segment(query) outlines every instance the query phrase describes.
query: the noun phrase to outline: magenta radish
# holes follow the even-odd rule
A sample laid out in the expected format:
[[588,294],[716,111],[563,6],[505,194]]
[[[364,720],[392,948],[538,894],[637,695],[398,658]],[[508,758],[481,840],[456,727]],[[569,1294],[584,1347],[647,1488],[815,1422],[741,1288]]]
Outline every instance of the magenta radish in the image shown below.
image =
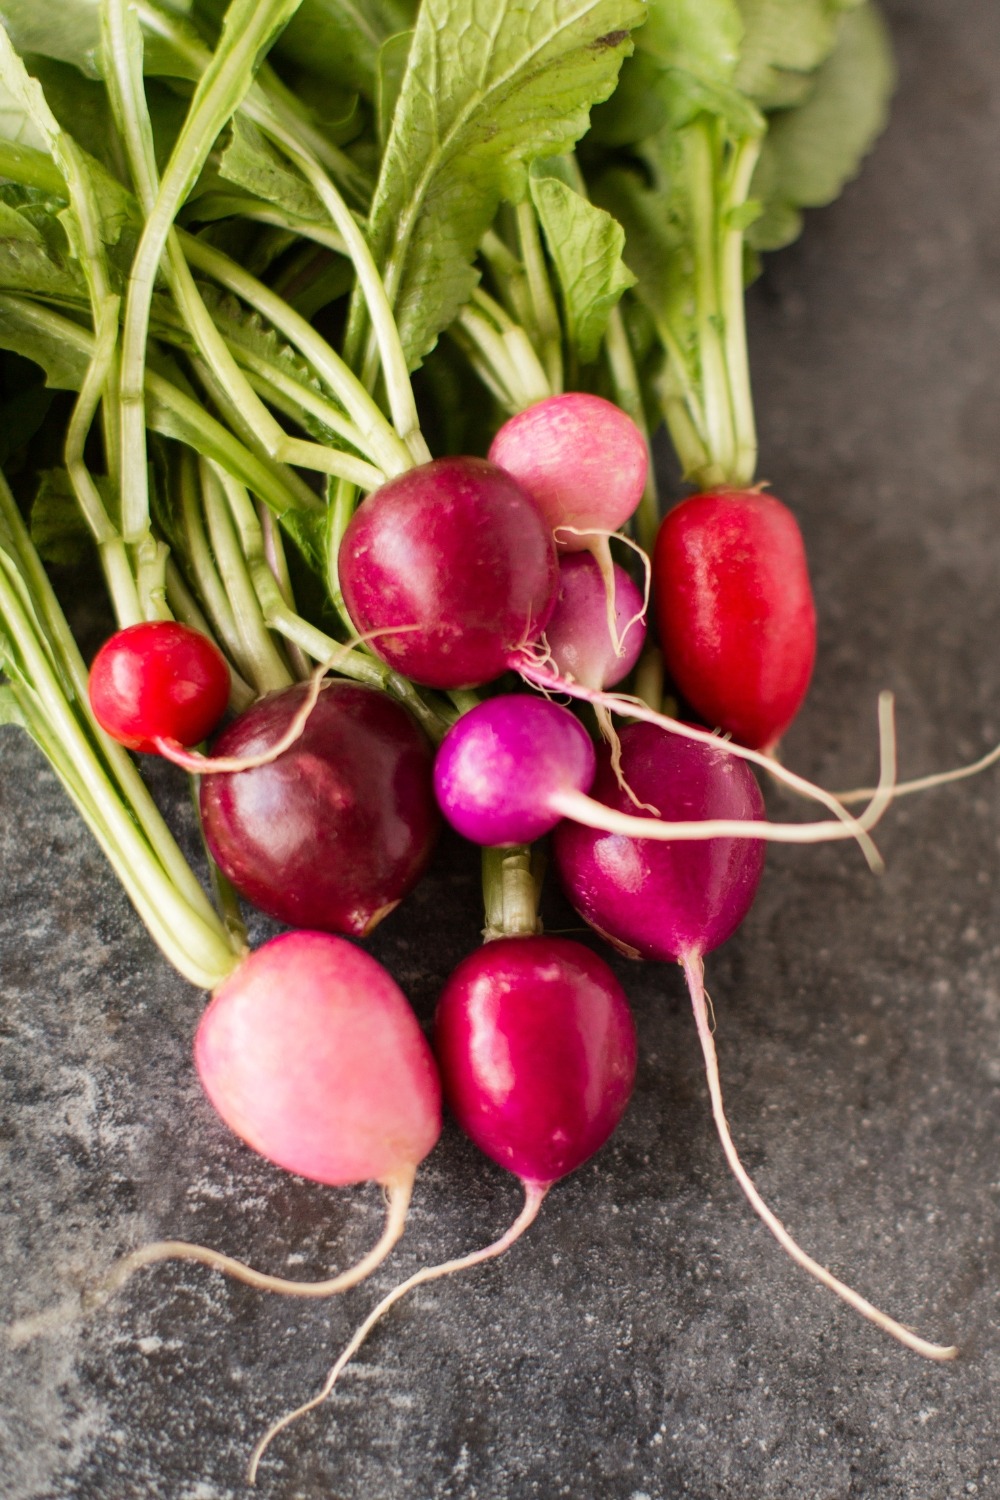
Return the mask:
[[[935,1360],[951,1360],[958,1350],[927,1342],[880,1311],[839,1280],[800,1248],[762,1199],[739,1158],[724,1112],[716,1051],[704,985],[703,957],[733,933],[752,903],[763,867],[763,844],[721,838],[702,843],[664,843],[622,838],[565,822],[555,831],[554,854],[560,879],[573,905],[585,920],[622,951],[631,955],[680,962],[687,980],[704,1061],[715,1123],[729,1166],[754,1210],[793,1260],[861,1314],[916,1352]],[[697,742],[683,741],[651,725],[635,724],[621,734],[622,769],[639,796],[662,808],[668,816],[756,818],[762,807],[759,789],[745,764]],[[618,808],[624,798],[605,753],[592,794]]]
[[89,673],[90,706],[99,725],[115,740],[130,750],[160,754],[200,743],[216,729],[226,710],[230,687],[229,670],[224,657],[212,641],[198,631],[171,619],[138,623],[118,631],[98,650]]
[[[573,392],[545,399],[510,418],[498,431],[489,449],[489,459],[514,476],[539,504],[552,530],[570,526],[578,532],[615,532],[631,518],[642,496],[647,477],[648,453],[644,438],[630,418],[615,405],[595,395]],[[558,530],[556,543],[563,552],[588,548],[588,537]]]
[[561,676],[569,677],[597,691],[617,684],[631,672],[641,653],[646,637],[643,596],[627,572],[617,564],[613,564],[616,635],[624,647],[620,655],[608,627],[604,581],[597,561],[585,551],[561,556],[559,564],[559,591],[556,606],[544,632],[553,666]]
[[363,500],[347,528],[338,555],[339,579],[348,613],[361,635],[376,637],[372,648],[395,669],[419,684],[451,690],[475,687],[505,672],[525,642],[538,638],[554,608],[558,584],[556,556],[551,534],[539,509],[514,478],[484,459],[460,457],[436,460],[397,477]]
[[680,692],[708,725],[722,729],[747,746],[771,751],[802,705],[812,671],[816,641],[815,613],[802,536],[791,512],[777,498],[758,491],[722,490],[690,497],[668,513],[660,528],[654,553],[653,568],[657,621],[666,664]]
[[[544,698],[525,695],[502,695],[475,706],[454,723],[439,747],[434,768],[434,786],[439,805],[450,824],[472,842],[492,847],[530,843],[550,832],[563,817],[589,827],[641,839],[642,843],[688,839],[711,844],[704,861],[710,863],[720,835],[757,842],[760,838],[808,840],[816,836],[816,824],[776,825],[763,821],[763,805],[758,792],[754,803],[738,795],[718,816],[708,820],[685,813],[639,820],[626,810],[640,800],[617,768],[617,735],[609,764],[620,784],[622,807],[586,795],[597,770],[594,748],[582,724],[566,709]],[[736,788],[757,786],[741,762],[741,770],[732,774]],[[664,731],[651,729],[654,738]],[[663,811],[649,804],[652,813]]]
[[[368,933],[417,883],[429,860],[439,826],[431,784],[432,754],[429,742],[409,712],[385,694],[349,681],[326,682],[295,742],[278,758],[239,773],[205,776],[201,782],[200,805],[205,836],[213,857],[237,890],[262,911],[292,925],[359,936]],[[303,683],[265,697],[229,726],[213,747],[214,755],[242,760],[265,753],[282,738],[310,692]]]
[[490,1158],[520,1178],[526,1195],[522,1211],[503,1236],[485,1248],[443,1264],[423,1268],[393,1289],[369,1314],[334,1364],[320,1393],[276,1422],[257,1444],[248,1473],[252,1483],[261,1455],[279,1431],[327,1399],[342,1371],[380,1318],[414,1287],[498,1257],[531,1225],[551,1185],[582,1165],[607,1141],[625,1111],[634,1083],[637,1050],[634,1026],[625,995],[606,963],[581,945],[556,936],[505,937],[487,944],[462,962],[448,981],[436,1011],[434,1042],[448,1104],[461,1127]]

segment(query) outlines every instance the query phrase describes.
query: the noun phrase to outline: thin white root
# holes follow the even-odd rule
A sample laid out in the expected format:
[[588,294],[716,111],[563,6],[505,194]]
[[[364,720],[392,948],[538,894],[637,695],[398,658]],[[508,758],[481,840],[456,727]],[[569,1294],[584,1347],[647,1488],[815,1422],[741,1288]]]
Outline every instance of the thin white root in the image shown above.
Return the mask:
[[[584,529],[565,525],[554,528],[553,535],[557,537],[560,532],[579,537],[596,539],[587,546],[600,570],[605,589],[608,630],[616,655],[620,657],[625,654],[625,641],[633,626],[646,621],[651,591],[651,563],[648,554],[634,539],[620,532],[607,529]],[[617,627],[616,597],[613,559],[610,550],[610,539],[616,539],[635,551],[642,560],[644,571],[644,594],[642,608],[629,619],[620,634]]]
[[411,1290],[420,1285],[472,1267],[499,1256],[515,1243],[535,1219],[551,1185],[524,1183],[525,1200],[521,1212],[503,1235],[489,1246],[456,1259],[419,1270],[394,1288],[375,1306],[358,1328],[330,1371],[321,1390],[308,1401],[274,1422],[254,1448],[248,1467],[248,1484],[255,1484],[260,1461],[270,1444],[281,1431],[323,1403],[330,1396],[341,1373],[363,1344],[371,1331],[388,1311]]
[[619,787],[637,809],[659,816],[658,810],[651,804],[642,802],[627,781],[621,767],[621,742],[609,710],[602,705],[596,705],[594,711],[599,730],[610,751],[610,765]]
[[794,1262],[864,1317],[914,1352],[934,1361],[944,1362],[954,1359],[959,1352],[956,1346],[944,1346],[927,1341],[877,1308],[803,1251],[762,1199],[738,1156],[724,1112],[716,1051],[707,1009],[701,958],[692,954],[683,960],[682,965],[688,982],[697,1030],[704,1058],[713,1114],[719,1137],[730,1168],[750,1204],[774,1237]]
[[42,1313],[19,1320],[7,1328],[8,1341],[16,1346],[25,1344],[40,1334],[55,1331],[102,1306],[139,1270],[171,1259],[193,1261],[223,1273],[254,1288],[302,1298],[325,1298],[347,1290],[361,1282],[384,1261],[403,1233],[416,1170],[410,1168],[386,1184],[387,1214],[382,1234],[376,1244],[360,1261],[337,1276],[316,1282],[301,1282],[261,1272],[236,1259],[207,1247],[183,1241],[159,1241],[143,1246],[121,1258],[97,1287],[83,1293],[76,1302],[67,1301]]
[[[954,782],[977,775],[1000,762],[1000,744],[976,761],[950,771],[932,774],[895,785],[893,795],[896,798]],[[872,794],[870,789],[862,788],[838,794],[838,800],[845,805],[867,801]]]
[[287,752],[300,738],[318,700],[323,684],[323,679],[359,647],[387,634],[396,634],[415,627],[404,626],[386,628],[353,637],[320,663],[310,674],[308,691],[285,731],[275,744],[256,755],[236,757],[209,757],[188,749],[175,740],[160,738],[154,740],[158,754],[194,775],[229,774],[257,768],[271,764]]
[[516,665],[523,680],[544,692],[559,693],[596,705],[603,705],[622,716],[653,724],[679,736],[710,745],[761,767],[803,796],[826,806],[839,821],[849,825],[872,871],[880,872],[885,866],[868,832],[882,815],[892,798],[892,769],[886,774],[886,766],[895,764],[895,743],[892,694],[882,693],[879,699],[880,755],[883,776],[871,805],[860,818],[855,818],[834,795],[783,767],[764,752],[751,750],[708,730],[703,730],[653,710],[642,700],[628,695],[597,692],[570,678],[560,676],[523,654]]

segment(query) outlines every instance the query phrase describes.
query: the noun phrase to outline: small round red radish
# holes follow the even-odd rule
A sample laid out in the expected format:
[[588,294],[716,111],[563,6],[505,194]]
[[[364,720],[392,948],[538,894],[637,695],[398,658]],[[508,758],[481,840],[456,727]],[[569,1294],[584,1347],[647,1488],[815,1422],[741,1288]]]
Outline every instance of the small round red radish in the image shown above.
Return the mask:
[[[679,961],[685,972],[703,1056],[715,1124],[730,1169],[751,1206],[793,1261],[860,1313],[909,1348],[935,1361],[952,1359],[956,1348],[929,1343],[879,1310],[803,1251],[763,1200],[738,1156],[725,1115],[713,1030],[705,988],[703,957],[733,933],[752,903],[762,871],[764,844],[723,838],[700,843],[662,843],[605,834],[565,821],[556,830],[553,851],[561,880],[577,912],[621,950],[634,956]],[[639,796],[673,817],[727,817],[759,819],[764,811],[760,791],[745,763],[699,742],[681,740],[654,725],[634,724],[621,733],[622,771]],[[622,807],[625,799],[605,754],[592,793],[614,807]]]
[[757,491],[721,490],[692,496],[667,513],[659,532],[652,561],[656,614],[666,665],[681,693],[708,725],[722,729],[750,748],[772,750],[802,705],[812,672],[816,643],[815,610],[801,533],[791,512],[776,497]]
[[160,754],[164,743],[188,747],[198,744],[216,729],[227,708],[231,677],[224,657],[214,643],[201,633],[177,621],[167,620],[138,623],[120,630],[100,647],[89,674],[89,697],[94,716],[106,733],[130,750]]
[[415,1287],[495,1259],[509,1249],[533,1222],[551,1185],[586,1162],[606,1142],[624,1113],[634,1084],[637,1050],[634,1026],[625,995],[608,965],[582,945],[554,936],[495,939],[463,961],[448,981],[436,1012],[434,1044],[449,1105],[460,1125],[490,1158],[522,1179],[525,1205],[508,1230],[490,1245],[450,1261],[420,1269],[388,1293],[365,1318],[333,1366],[322,1389],[304,1405],[277,1420],[256,1445],[248,1476],[253,1483],[260,1459],[277,1433],[328,1398],[345,1367],[387,1311]]
[[448,690],[470,688],[491,680],[505,671],[523,645],[540,635],[554,607],[558,583],[556,556],[550,531],[536,503],[510,475],[484,459],[458,457],[437,460],[396,477],[364,500],[347,526],[338,557],[339,580],[348,612],[360,634],[371,638],[372,649],[393,667],[417,683]]
[[251,954],[216,991],[196,1033],[195,1062],[205,1092],[227,1125],[261,1155],[290,1171],[324,1184],[343,1185],[371,1180],[390,1185],[408,1180],[436,1142],[441,1128],[441,1090],[432,1052],[402,991],[378,961],[345,939],[324,933],[301,931],[282,934]]
[[[624,952],[648,958],[681,961],[686,952],[709,953],[735,931],[752,904],[764,865],[764,843],[755,839],[715,838],[681,843],[624,836],[566,821],[555,830],[554,855],[560,878],[574,906],[588,922]],[[762,794],[748,765],[724,750],[681,738],[651,724],[632,724],[621,730],[621,773],[638,800],[656,807],[665,822],[711,819],[758,821],[765,817]],[[601,752],[591,797],[619,813],[636,813],[635,805],[621,787],[607,750]],[[656,827],[651,813],[638,816]]]
[[623,648],[619,656],[608,626],[605,583],[599,564],[589,552],[575,552],[559,558],[559,591],[556,606],[544,631],[552,662],[559,675],[571,677],[589,688],[600,690],[617,684],[631,672],[642,651],[646,635],[643,595],[625,569],[613,563],[615,627]]
[[[292,925],[359,936],[367,933],[413,888],[425,870],[440,826],[431,785],[432,750],[424,734],[407,710],[382,692],[339,679],[324,685],[297,741],[277,759],[249,770],[202,777],[200,805],[205,836],[214,859],[237,890],[262,911]],[[309,690],[302,683],[262,698],[228,728],[212,748],[215,755],[244,759],[261,753],[280,740]]]
[[[647,478],[648,454],[644,438],[630,418],[611,402],[591,394],[572,392],[542,400],[509,419],[498,431],[489,450],[489,459],[514,475],[539,504],[552,528],[572,527],[581,532],[614,532],[624,525],[639,504]],[[588,548],[588,538],[560,530],[555,538],[560,549],[571,552]]]
[[584,1163],[605,1143],[622,1117],[633,1087],[636,1063],[636,1038],[630,1010],[620,985],[604,961],[577,942],[547,935],[498,939],[467,957],[449,979],[438,1005],[433,1039],[448,1105],[461,1127],[485,1154],[529,1185],[545,1189]]

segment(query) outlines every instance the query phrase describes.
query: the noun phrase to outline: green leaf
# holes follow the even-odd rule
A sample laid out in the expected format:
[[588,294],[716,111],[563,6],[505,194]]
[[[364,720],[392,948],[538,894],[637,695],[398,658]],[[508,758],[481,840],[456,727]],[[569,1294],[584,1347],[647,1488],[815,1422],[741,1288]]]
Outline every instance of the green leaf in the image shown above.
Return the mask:
[[[71,65],[94,80],[101,76],[100,0],[0,0],[0,21],[8,33],[15,49],[22,54],[39,54]],[[146,73],[191,78],[197,76],[170,35],[146,28],[144,66]],[[160,9],[169,20],[169,26],[177,35],[186,31],[204,49],[204,43],[178,12],[185,8],[174,3],[156,7],[147,1],[149,9]]]
[[327,223],[328,217],[319,199],[301,175],[290,168],[286,160],[270,143],[261,131],[243,116],[235,115],[230,123],[228,141],[221,153],[218,163],[218,176],[241,188],[253,197],[276,204],[294,217]]
[[623,58],[631,51],[630,30],[645,18],[642,0],[423,0],[372,208],[370,230],[375,257],[383,268],[409,364],[416,367],[471,294],[477,279],[472,263],[479,240],[492,221],[502,196],[519,202],[527,192],[526,169],[532,160],[569,151],[587,128],[590,108],[611,94]]
[[842,13],[857,4],[860,0],[738,0],[745,28],[735,80],[736,86],[762,109],[785,108],[800,102],[808,92],[812,74],[830,53],[836,43],[838,22]]
[[24,729],[28,727],[15,689],[9,685],[0,685],[0,725],[12,724]]
[[818,71],[806,102],[796,109],[773,116],[750,192],[763,203],[763,215],[748,229],[747,242],[757,250],[771,250],[789,243],[801,232],[801,208],[830,204],[854,175],[885,123],[896,74],[886,29],[874,7],[868,3],[842,17],[835,49]]
[[385,40],[412,26],[417,6],[414,0],[304,0],[301,8],[282,36],[275,49],[275,57],[292,61],[338,88],[361,92],[372,103],[376,98],[379,52]]
[[45,562],[60,566],[76,566],[85,561],[92,552],[92,537],[77,503],[68,474],[63,468],[41,472],[40,483],[30,512],[30,530],[32,541]]
[[623,227],[605,211],[593,204],[556,176],[532,173],[530,183],[532,197],[558,278],[563,305],[567,335],[580,363],[588,363],[597,357],[612,309],[636,278],[621,260],[625,237]]
[[390,133],[393,119],[408,61],[413,39],[413,30],[398,33],[387,39],[380,49],[378,60],[376,96],[376,124],[379,143],[383,150]]

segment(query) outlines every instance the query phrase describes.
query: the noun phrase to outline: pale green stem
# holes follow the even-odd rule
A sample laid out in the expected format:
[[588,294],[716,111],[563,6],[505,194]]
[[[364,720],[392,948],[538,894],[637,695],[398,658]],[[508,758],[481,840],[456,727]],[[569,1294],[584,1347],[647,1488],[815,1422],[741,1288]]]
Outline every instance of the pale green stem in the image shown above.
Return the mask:
[[241,655],[251,681],[260,696],[289,685],[293,678],[269,635],[233,522],[231,495],[239,491],[238,503],[242,503],[247,492],[224,470],[202,460],[201,465],[202,503],[217,564],[231,605],[242,648]]
[[110,295],[97,311],[94,353],[69,422],[64,449],[64,462],[80,509],[97,545],[107,586],[118,625],[124,627],[140,622],[143,614],[127,550],[117,529],[112,523],[98,488],[85,462],[85,443],[102,396],[109,387],[115,360],[118,331],[119,298]]
[[644,438],[648,456],[647,476],[642,498],[633,520],[638,541],[648,556],[652,554],[660,519],[659,504],[650,438],[638,376],[625,324],[619,307],[615,307],[610,314],[605,336],[605,346],[617,403],[632,420]]
[[518,232],[534,317],[541,344],[541,352],[549,386],[553,394],[561,393],[563,385],[562,333],[558,310],[552,291],[538,229],[537,217],[532,203],[526,200],[516,206]]
[[[168,559],[166,576],[168,601],[173,617],[210,638],[214,630],[187,585],[173,557]],[[230,684],[229,707],[234,714],[243,713],[256,699],[256,694],[230,663]]]
[[732,482],[738,485],[748,485],[752,482],[757,463],[757,442],[746,336],[744,258],[744,230],[731,222],[732,213],[746,202],[761,147],[760,138],[750,138],[734,148],[729,189],[722,219],[722,236],[720,278],[724,327],[725,355],[735,440]]
[[716,153],[713,126],[697,122],[685,130],[691,161],[691,202],[693,223],[695,319],[701,378],[701,394],[708,448],[712,460],[728,475],[733,472],[735,441],[729,397],[729,384],[720,324],[722,317],[718,279],[717,249],[718,243],[717,206],[715,199]]
[[359,379],[323,338],[287,303],[222,253],[192,236],[182,235],[182,242],[189,262],[261,313],[309,362],[346,410],[364,439],[362,448],[377,466],[390,476],[403,472],[414,464],[409,451]]
[[[280,528],[272,515],[262,503],[258,503],[255,509],[262,536],[264,554],[269,570],[274,577],[281,597],[287,607],[294,612],[295,604],[293,588]],[[311,667],[301,649],[293,643],[286,642],[285,649],[296,675],[304,680],[310,675]]]
[[149,521],[145,431],[145,352],[155,278],[176,214],[201,170],[218,135],[249,89],[256,57],[273,32],[275,16],[284,9],[284,0],[260,0],[238,36],[234,29],[224,29],[222,41],[198,83],[189,110],[163,175],[157,196],[148,215],[131,268],[125,315],[121,378],[123,479],[123,530],[126,540],[139,542],[147,530]]
[[298,168],[322,201],[344,241],[358,278],[358,284],[365,299],[374,336],[378,349],[389,407],[396,431],[410,452],[414,463],[424,463],[431,458],[421,433],[409,372],[388,294],[367,242],[355,218],[334,185],[315,159],[302,149],[299,138],[282,130],[268,131],[272,139]]
[[540,892],[533,867],[530,845],[519,845],[499,848],[485,848],[482,854],[482,875],[485,917],[484,942],[503,937],[535,935],[542,931],[537,909]]

